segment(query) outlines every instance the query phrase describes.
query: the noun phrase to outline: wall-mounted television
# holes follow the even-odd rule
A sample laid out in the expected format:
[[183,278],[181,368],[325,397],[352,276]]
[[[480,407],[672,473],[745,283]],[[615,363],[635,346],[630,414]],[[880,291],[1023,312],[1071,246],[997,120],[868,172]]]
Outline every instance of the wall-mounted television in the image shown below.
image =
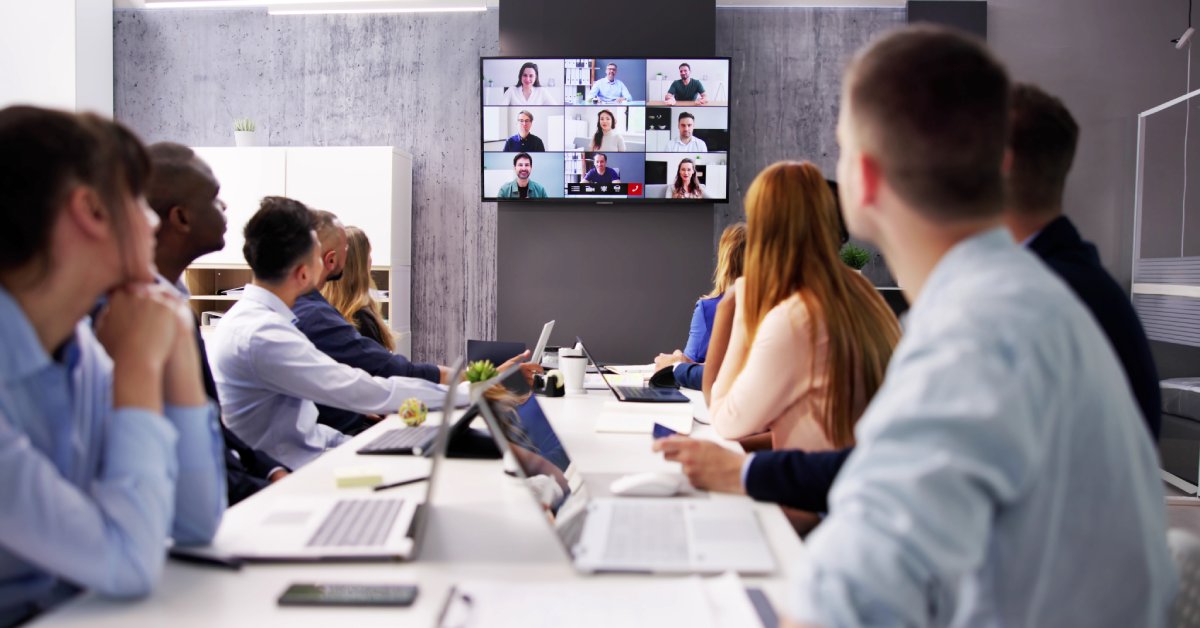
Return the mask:
[[615,202],[696,203],[728,202],[730,58],[565,58],[481,57],[481,91],[482,201],[548,202]]

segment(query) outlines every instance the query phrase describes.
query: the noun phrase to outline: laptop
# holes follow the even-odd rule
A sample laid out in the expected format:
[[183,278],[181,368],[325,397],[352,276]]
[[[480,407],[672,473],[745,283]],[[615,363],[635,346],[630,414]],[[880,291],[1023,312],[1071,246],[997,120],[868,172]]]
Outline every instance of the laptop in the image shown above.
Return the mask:
[[611,390],[618,400],[625,402],[687,403],[691,402],[688,397],[675,388],[660,388],[644,386],[632,386],[614,385],[609,381],[604,369],[593,358],[581,339],[577,337],[577,341],[588,362],[595,366],[601,378],[607,387]]
[[542,361],[543,355],[554,327],[556,321],[552,320],[544,324],[543,328],[529,362],[540,365]]
[[[437,428],[435,445],[429,449],[430,464],[424,494],[419,498],[397,496],[393,493],[353,493],[346,496],[290,497],[277,499],[269,509],[254,515],[260,517],[256,525],[240,525],[236,532],[220,535],[218,549],[238,558],[249,561],[280,562],[406,560],[415,557],[425,534],[433,486],[449,439],[450,414],[455,406],[456,386],[449,386],[443,407],[447,417]],[[460,357],[452,368],[456,381],[462,374],[464,363]]]
[[743,573],[770,573],[776,565],[752,504],[702,498],[648,498],[591,496],[594,491],[580,474],[534,396],[512,400],[474,400],[499,446],[514,463],[520,477],[532,496],[539,512],[544,512],[576,568],[586,572],[717,573],[731,570]]

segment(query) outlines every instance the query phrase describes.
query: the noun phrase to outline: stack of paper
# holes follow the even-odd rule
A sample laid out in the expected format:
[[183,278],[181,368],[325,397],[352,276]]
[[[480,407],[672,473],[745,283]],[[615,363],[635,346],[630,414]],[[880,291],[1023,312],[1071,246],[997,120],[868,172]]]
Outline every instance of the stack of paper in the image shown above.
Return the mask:
[[762,624],[737,574],[729,573],[719,577],[704,579],[697,577],[628,581],[594,579],[549,583],[476,581],[462,583],[454,588],[438,623],[441,627],[464,626],[479,628],[514,628],[578,626],[595,628],[686,626],[695,628],[739,626],[750,627]]

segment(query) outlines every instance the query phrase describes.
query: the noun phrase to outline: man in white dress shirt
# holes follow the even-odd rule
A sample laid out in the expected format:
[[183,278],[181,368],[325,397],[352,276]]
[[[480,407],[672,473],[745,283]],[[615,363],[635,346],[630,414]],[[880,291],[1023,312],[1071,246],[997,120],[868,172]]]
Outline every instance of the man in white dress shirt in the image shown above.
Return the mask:
[[695,120],[694,115],[688,112],[681,112],[678,119],[679,138],[670,140],[665,149],[668,152],[680,152],[703,153],[708,151],[705,141],[693,135]]
[[283,197],[267,197],[245,228],[244,253],[254,275],[241,300],[232,307],[213,332],[209,354],[222,405],[222,413],[227,426],[252,447],[263,450],[295,470],[315,458],[326,449],[337,446],[349,438],[331,427],[318,424],[316,402],[362,413],[385,414],[394,412],[405,399],[413,397],[436,409],[445,397],[445,387],[425,380],[405,377],[376,378],[363,371],[337,362],[316,348],[296,326],[291,308],[299,296],[313,290],[323,265],[312,212],[303,204]]
[[1164,626],[1175,587],[1175,571],[1166,545],[1164,500],[1155,452],[1122,368],[1095,320],[1058,277],[1014,241],[1002,224],[1002,163],[1009,123],[1009,82],[1003,67],[978,41],[942,28],[923,26],[893,31],[857,54],[846,74],[839,123],[839,187],[849,232],[878,246],[913,306],[882,385],[856,427],[857,447],[840,471],[829,496],[829,515],[806,542],[807,560],[799,566],[788,615],[792,621],[825,626]]

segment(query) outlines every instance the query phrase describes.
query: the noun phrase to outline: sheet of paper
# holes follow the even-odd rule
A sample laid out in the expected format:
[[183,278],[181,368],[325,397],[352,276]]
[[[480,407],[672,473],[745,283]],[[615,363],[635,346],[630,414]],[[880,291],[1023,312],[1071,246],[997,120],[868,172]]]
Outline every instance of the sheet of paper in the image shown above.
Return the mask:
[[597,432],[606,432],[652,434],[653,423],[659,423],[680,434],[687,435],[691,433],[693,425],[691,404],[621,402],[614,399],[605,403],[603,411],[597,419],[595,428]]
[[686,626],[697,628],[759,625],[758,619],[736,574],[706,580],[696,577],[627,581],[596,579],[549,583],[470,581],[457,586],[439,626],[468,626],[476,628],[518,628],[576,626],[585,628]]

